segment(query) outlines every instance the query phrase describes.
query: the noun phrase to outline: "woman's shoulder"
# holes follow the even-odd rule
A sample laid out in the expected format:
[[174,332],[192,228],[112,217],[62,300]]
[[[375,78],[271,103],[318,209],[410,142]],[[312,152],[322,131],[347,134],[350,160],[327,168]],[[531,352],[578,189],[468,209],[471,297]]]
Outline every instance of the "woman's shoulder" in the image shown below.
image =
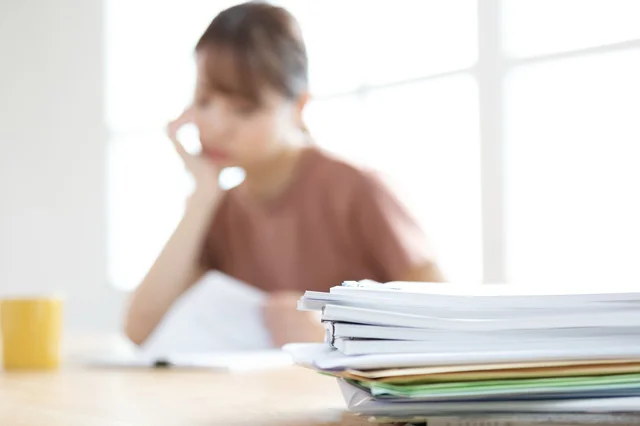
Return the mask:
[[314,157],[316,175],[326,184],[347,189],[361,188],[373,184],[379,184],[383,179],[381,173],[372,168],[368,167],[357,162],[338,155],[320,148],[314,148]]

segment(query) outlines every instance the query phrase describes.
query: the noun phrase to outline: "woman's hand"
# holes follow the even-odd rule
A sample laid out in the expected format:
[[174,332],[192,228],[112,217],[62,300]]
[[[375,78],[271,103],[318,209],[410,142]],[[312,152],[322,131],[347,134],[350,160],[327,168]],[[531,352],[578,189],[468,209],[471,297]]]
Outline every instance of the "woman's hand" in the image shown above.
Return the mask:
[[278,348],[288,343],[299,342],[322,342],[324,339],[325,331],[316,312],[306,312],[297,310],[297,302],[301,295],[300,293],[290,292],[282,292],[269,295],[264,307],[264,320],[267,327],[271,334],[273,344]]
[[194,122],[194,111],[193,106],[190,106],[177,118],[169,123],[167,127],[167,135],[172,142],[176,151],[182,159],[187,169],[192,175],[196,183],[196,193],[203,193],[215,200],[220,196],[222,191],[219,186],[218,182],[220,171],[218,167],[210,160],[202,155],[192,155],[187,152],[177,138],[177,134],[181,127],[187,124]]

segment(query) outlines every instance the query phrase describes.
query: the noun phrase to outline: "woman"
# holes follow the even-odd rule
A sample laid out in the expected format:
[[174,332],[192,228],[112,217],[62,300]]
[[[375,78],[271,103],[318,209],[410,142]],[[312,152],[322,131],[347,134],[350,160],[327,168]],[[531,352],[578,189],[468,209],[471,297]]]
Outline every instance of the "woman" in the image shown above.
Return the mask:
[[[378,281],[441,281],[442,277],[427,248],[421,230],[389,190],[372,174],[331,156],[312,145],[301,116],[308,99],[308,66],[306,50],[297,22],[286,10],[262,2],[250,2],[231,7],[216,16],[196,45],[197,79],[194,104],[168,128],[176,150],[195,179],[196,187],[189,199],[183,219],[132,298],[126,323],[127,336],[136,343],[144,342],[174,302],[208,270],[216,269],[267,291],[270,297],[264,308],[264,319],[276,346],[293,341],[322,340],[323,330],[316,318],[307,313],[296,311],[296,301],[305,289],[324,291],[346,280],[372,279]],[[189,155],[176,140],[177,128],[191,121],[199,128],[202,151],[198,156]],[[219,170],[232,166],[243,167],[247,176],[240,186],[224,193],[218,186]]]

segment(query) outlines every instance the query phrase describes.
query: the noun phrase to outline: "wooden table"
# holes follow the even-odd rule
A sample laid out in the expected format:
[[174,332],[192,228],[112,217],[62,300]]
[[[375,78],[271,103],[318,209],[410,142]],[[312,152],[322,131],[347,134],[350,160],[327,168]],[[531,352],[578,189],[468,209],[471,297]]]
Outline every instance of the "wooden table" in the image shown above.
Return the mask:
[[292,425],[300,426],[359,425],[367,422],[343,413],[344,404],[335,380],[297,367],[291,367],[268,372],[232,374],[200,371],[170,370],[119,370],[67,368],[55,373],[0,373],[0,426],[107,426],[160,425],[193,426],[232,425]]
[[90,353],[120,345],[122,337],[78,336],[70,340],[73,345],[64,353],[68,364],[56,373],[11,373],[0,371],[0,426],[193,426],[235,425],[284,426],[356,426],[370,423],[343,412],[345,405],[335,379],[329,378],[299,367],[288,367],[276,370],[232,374],[202,370],[103,369],[84,367],[72,361],[74,355]]

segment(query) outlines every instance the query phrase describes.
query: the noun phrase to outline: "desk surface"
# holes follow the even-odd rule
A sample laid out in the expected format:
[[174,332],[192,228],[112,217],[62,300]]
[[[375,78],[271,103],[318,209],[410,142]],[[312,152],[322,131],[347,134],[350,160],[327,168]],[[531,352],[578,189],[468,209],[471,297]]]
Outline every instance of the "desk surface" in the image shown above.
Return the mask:
[[67,366],[57,373],[6,373],[0,368],[0,426],[214,426],[218,425],[285,426],[357,426],[372,423],[343,413],[345,405],[335,379],[298,367],[290,367],[267,371],[234,374],[202,370],[103,369],[82,367],[80,359],[90,355],[125,352],[131,348],[129,343],[119,335],[74,334],[68,338],[63,351]]
[[336,381],[298,367],[291,367],[267,372],[234,374],[200,371],[170,370],[112,370],[69,367],[55,373],[0,373],[0,424],[27,426],[120,426],[147,425],[151,426],[172,425],[181,426],[246,425],[323,426],[368,424],[364,421],[342,413],[344,406]]

